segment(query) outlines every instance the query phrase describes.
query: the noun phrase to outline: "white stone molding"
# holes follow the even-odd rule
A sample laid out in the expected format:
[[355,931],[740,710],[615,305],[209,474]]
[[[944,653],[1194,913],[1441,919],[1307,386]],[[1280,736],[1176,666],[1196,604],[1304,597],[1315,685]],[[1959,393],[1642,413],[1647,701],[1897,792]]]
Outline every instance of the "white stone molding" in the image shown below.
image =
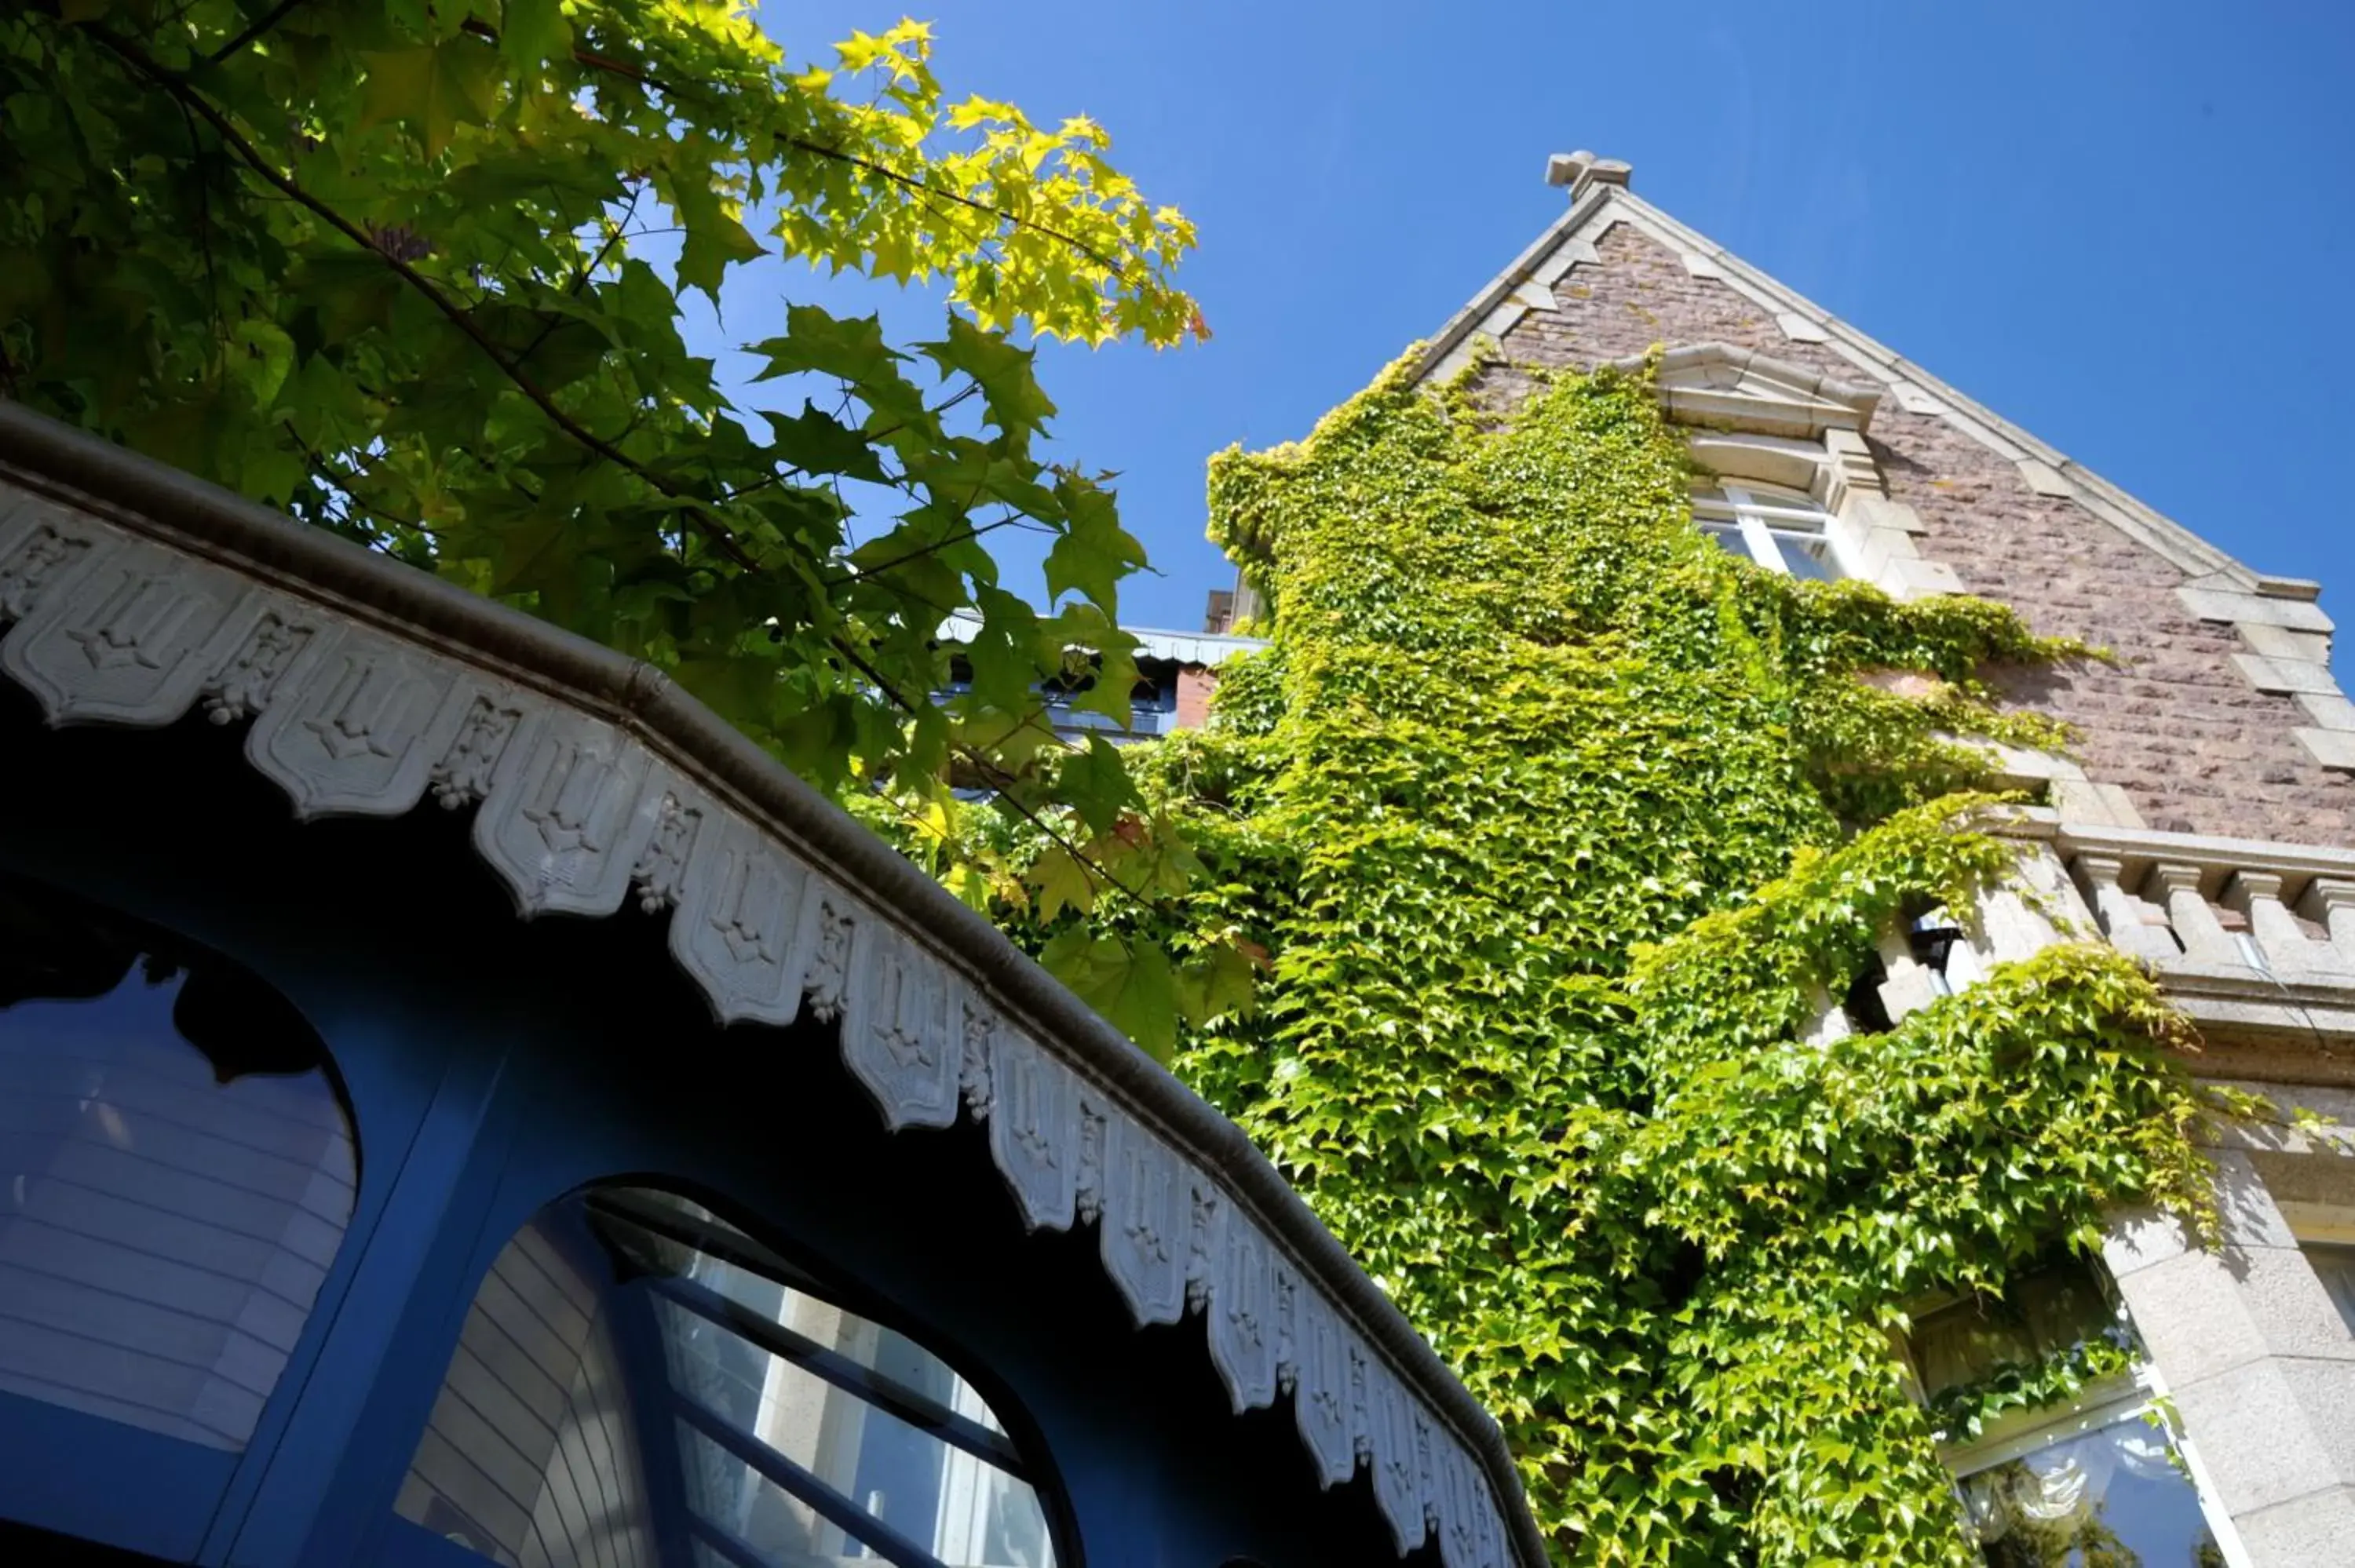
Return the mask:
[[2158,832],[2031,809],[2010,813],[2002,830],[2048,841],[2091,908],[2091,925],[2114,946],[2148,966],[2173,1004],[2196,1022],[2243,1041],[2310,1049],[2317,1043],[2355,1038],[2355,850]]
[[1357,1469],[1359,1417],[1352,1383],[1352,1362],[1359,1352],[1353,1340],[1329,1304],[1315,1292],[1302,1287],[1295,1292],[1293,1306],[1293,1392],[1295,1423],[1316,1465],[1321,1486],[1346,1484]]
[[[1730,480],[1750,480],[1800,491],[1823,504],[1830,518],[1828,536],[1847,575],[1873,583],[1899,599],[1964,591],[1959,578],[1948,565],[1923,557],[1915,538],[1925,529],[1913,507],[1891,500],[1865,432],[1881,395],[1762,354],[1718,343],[1673,347],[1660,356],[1657,375],[1662,406],[1670,420],[1691,429],[1689,446],[1697,466]],[[1647,363],[1640,356],[1613,362],[1631,373]]]
[[1199,1166],[1113,1075],[1080,1064],[1018,1019],[1018,1005],[893,905],[859,893],[837,868],[629,725],[588,710],[447,642],[403,636],[331,593],[199,546],[124,508],[86,509],[0,474],[0,670],[32,695],[50,725],[166,726],[200,708],[218,724],[251,720],[245,756],[288,795],[298,816],[398,817],[432,798],[445,809],[474,809],[471,841],[523,913],[607,916],[629,902],[669,915],[668,948],[722,1023],[838,1022],[840,1056],[891,1129],[948,1127],[961,1113],[986,1122],[989,1152],[1025,1224],[1035,1230],[1097,1224],[1103,1264],[1135,1324],[1167,1324],[1206,1311],[1209,1353],[1238,1414],[1292,1393],[1295,1419],[1323,1485],[1346,1484],[1362,1462],[1401,1553],[1436,1531],[1447,1568],[1542,1568],[1541,1546],[1525,1520],[1509,1537],[1496,1478],[1508,1473],[1500,1448],[1487,1464],[1355,1318],[1296,1260],[1225,1181]]

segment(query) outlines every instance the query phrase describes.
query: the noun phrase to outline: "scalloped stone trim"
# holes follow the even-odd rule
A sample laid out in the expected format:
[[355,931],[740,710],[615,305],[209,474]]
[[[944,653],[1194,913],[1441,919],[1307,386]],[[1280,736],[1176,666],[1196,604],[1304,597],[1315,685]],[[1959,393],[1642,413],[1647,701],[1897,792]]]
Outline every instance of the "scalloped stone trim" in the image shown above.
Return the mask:
[[1286,1393],[1323,1485],[1347,1484],[1361,1465],[1401,1555],[1436,1533],[1447,1568],[1505,1568],[1514,1552],[1484,1467],[1276,1241],[1112,1090],[1037,1038],[986,988],[900,922],[612,724],[481,668],[0,480],[0,670],[34,696],[49,723],[162,727],[198,706],[219,725],[247,721],[246,758],[288,794],[299,817],[404,815],[430,799],[444,809],[474,808],[471,842],[527,917],[548,912],[602,917],[633,898],[648,913],[669,910],[668,948],[722,1022],[838,1022],[842,1059],[892,1129],[986,1120],[992,1159],[1032,1229],[1098,1225],[1102,1265],[1138,1327],[1205,1313],[1209,1352],[1239,1414]]

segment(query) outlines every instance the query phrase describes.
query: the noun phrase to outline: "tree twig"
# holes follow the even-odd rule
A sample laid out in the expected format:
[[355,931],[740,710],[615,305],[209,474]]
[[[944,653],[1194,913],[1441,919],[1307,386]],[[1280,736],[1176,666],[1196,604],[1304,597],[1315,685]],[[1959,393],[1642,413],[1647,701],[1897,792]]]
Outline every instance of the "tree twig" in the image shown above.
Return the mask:
[[517,389],[574,441],[640,479],[664,496],[685,503],[687,518],[718,551],[743,570],[758,571],[758,565],[723,521],[709,514],[705,501],[683,491],[584,427],[500,349],[466,311],[411,265],[383,249],[360,227],[311,194],[266,159],[204,95],[181,77],[161,66],[138,47],[100,27],[85,29],[137,71],[210,123],[229,148],[257,175],[356,244],[374,255],[470,339]]
[[279,4],[208,57],[208,62],[217,65],[226,60],[270,31],[293,11],[307,4],[309,0],[282,0]]

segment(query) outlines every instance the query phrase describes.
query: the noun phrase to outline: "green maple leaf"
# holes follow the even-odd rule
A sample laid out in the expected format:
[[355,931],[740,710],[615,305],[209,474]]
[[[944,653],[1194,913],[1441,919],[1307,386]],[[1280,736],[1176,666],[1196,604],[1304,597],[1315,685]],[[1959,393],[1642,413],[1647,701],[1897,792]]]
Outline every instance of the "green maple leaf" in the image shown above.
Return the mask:
[[1117,585],[1120,578],[1147,566],[1147,556],[1142,545],[1120,525],[1113,494],[1079,476],[1066,475],[1058,480],[1055,493],[1069,524],[1045,558],[1045,574],[1050,599],[1075,589],[1103,609],[1108,618],[1117,618]]
[[1094,832],[1108,832],[1126,810],[1140,802],[1118,748],[1100,735],[1091,734],[1085,747],[1066,755],[1058,775],[1058,788],[1067,801]]
[[[701,289],[717,306],[719,288],[727,265],[755,260],[765,252],[731,210],[729,199],[709,184],[709,171],[694,171],[672,183],[667,195],[686,233],[676,271],[682,289]],[[691,162],[698,146],[692,142],[682,148],[682,162]]]
[[797,304],[788,308],[786,334],[751,345],[749,352],[767,357],[772,363],[755,380],[806,372],[835,376],[856,382],[905,357],[884,343],[878,316],[839,318],[815,305]]
[[1095,906],[1096,886],[1089,872],[1068,849],[1057,844],[1040,855],[1026,874],[1025,880],[1034,890],[1038,897],[1037,913],[1040,922],[1050,922],[1066,907],[1084,915]]
[[962,316],[950,316],[946,340],[916,345],[947,375],[966,375],[980,387],[990,420],[1018,447],[1058,411],[1034,378],[1034,352],[1014,346],[1002,334],[985,331]]
[[571,26],[564,16],[561,0],[506,0],[500,34],[500,50],[519,71],[531,69],[551,58],[570,56],[573,41]]
[[429,160],[438,159],[452,143],[457,125],[486,123],[494,113],[499,75],[497,53],[469,35],[427,46],[363,55],[368,71],[362,87],[359,125],[363,130],[386,122],[408,122],[417,130]]
[[1082,927],[1073,927],[1049,942],[1041,952],[1041,963],[1099,1014],[1157,1060],[1167,1061],[1175,1050],[1178,1011],[1175,972],[1167,951],[1148,942],[1127,943],[1114,938],[1092,936]]
[[791,418],[773,412],[767,414],[773,434],[773,450],[779,461],[809,475],[838,474],[878,483],[887,482],[887,476],[867,438],[805,401],[803,414]]

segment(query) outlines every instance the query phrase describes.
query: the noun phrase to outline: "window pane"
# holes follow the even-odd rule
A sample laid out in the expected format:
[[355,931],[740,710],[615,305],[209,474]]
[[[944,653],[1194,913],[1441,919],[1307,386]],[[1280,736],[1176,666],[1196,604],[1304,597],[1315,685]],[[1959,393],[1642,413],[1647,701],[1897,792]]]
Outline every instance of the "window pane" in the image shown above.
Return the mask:
[[2014,1283],[2007,1299],[1969,1298],[1922,1316],[1909,1338],[1925,1397],[1988,1378],[2007,1365],[2030,1363],[2084,1340],[2121,1332],[2116,1315],[2091,1274],[2081,1265],[2066,1264],[2031,1273]]
[[1703,532],[1727,552],[1743,559],[1752,559],[1751,555],[1738,527],[1730,523],[1723,524],[1705,522],[1700,524]]
[[535,1224],[503,1248],[471,1306],[453,1359],[396,1505],[398,1514],[496,1562],[519,1568],[654,1564],[662,1561],[651,1530],[631,1391],[625,1385],[597,1272],[553,1230]]
[[2351,1331],[2355,1331],[2355,1246],[2308,1243],[2304,1248],[2305,1255]]
[[[398,1507],[401,1514],[497,1561],[527,1568],[755,1560],[788,1568],[858,1560],[931,1560],[955,1568],[1051,1568],[1053,1553],[1045,1511],[1000,1424],[964,1379],[906,1336],[827,1301],[809,1277],[696,1203],[637,1188],[559,1202],[505,1250],[481,1291]],[[666,1535],[649,1526],[648,1495],[687,1510]]]
[[2137,1416],[2051,1446],[1966,1478],[1962,1484],[1971,1521],[1990,1568],[2092,1568],[2112,1564],[2199,1565],[2223,1562],[2191,1485],[2162,1429]]
[[1838,580],[1841,575],[1828,539],[1819,535],[1798,533],[1777,527],[1769,531],[1785,566],[1794,577],[1826,582]]
[[236,967],[154,929],[14,880],[0,880],[0,1389],[231,1453],[243,1449],[304,1325],[352,1213],[357,1176],[354,1144],[316,1037],[287,1003]]

